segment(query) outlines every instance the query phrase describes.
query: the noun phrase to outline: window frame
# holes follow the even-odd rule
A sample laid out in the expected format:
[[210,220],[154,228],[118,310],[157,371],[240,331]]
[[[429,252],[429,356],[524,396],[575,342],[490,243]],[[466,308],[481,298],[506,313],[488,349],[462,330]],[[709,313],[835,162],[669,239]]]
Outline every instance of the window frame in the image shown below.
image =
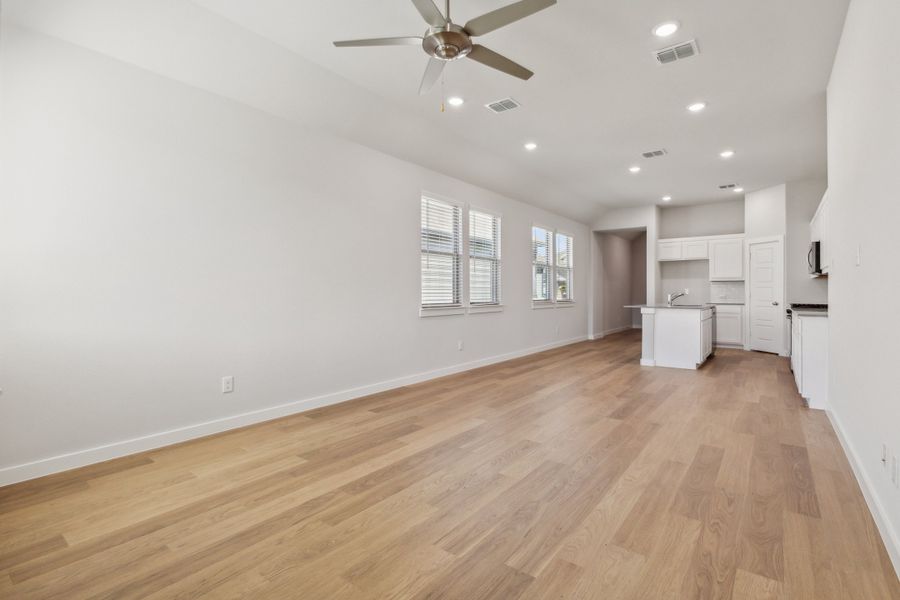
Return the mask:
[[[553,291],[555,256],[555,229],[537,223],[533,223],[529,229],[529,250],[531,254],[531,272],[532,294],[531,298],[533,307],[537,308],[542,307],[552,307],[555,295]],[[539,263],[535,260],[535,229],[541,229],[549,233],[549,243],[547,249],[548,257],[546,265]],[[549,269],[548,284],[548,296],[545,298],[535,299],[535,266],[545,266]]]
[[[575,289],[574,280],[575,267],[574,262],[574,252],[575,236],[564,230],[554,230],[554,237],[554,296],[556,304],[569,304],[574,303],[575,299],[574,293]],[[568,281],[569,293],[569,297],[561,300],[556,298],[556,291],[558,291],[556,275],[557,268],[562,268],[568,271],[569,277]],[[569,267],[559,267],[558,260],[557,238],[560,234],[569,238]]]
[[[419,301],[420,311],[433,315],[452,314],[460,314],[465,311],[465,303],[467,296],[465,270],[467,246],[466,239],[466,225],[465,221],[466,209],[465,205],[452,199],[423,191],[419,197],[419,233],[418,240],[420,261],[419,266]],[[422,249],[423,243],[422,212],[423,204],[426,199],[450,205],[460,212],[459,237],[459,254],[433,252],[437,255],[458,256],[459,261],[458,278],[458,295],[459,301],[451,304],[436,305],[426,305],[422,303],[422,297],[424,281],[422,276],[421,257],[427,252]]]
[[[432,317],[500,312],[504,310],[502,289],[503,283],[502,271],[503,255],[503,214],[497,211],[485,209],[438,194],[423,190],[419,193],[419,232],[418,241],[420,258],[423,253],[422,248],[422,232],[421,221],[422,201],[427,198],[454,206],[460,210],[461,233],[460,274],[460,304],[426,306],[421,303],[422,285],[421,257],[419,265],[419,317]],[[472,303],[470,296],[470,230],[469,215],[472,210],[495,217],[498,221],[499,236],[498,253],[498,303]]]
[[[575,235],[564,229],[549,227],[538,222],[532,222],[529,232],[529,250],[532,254],[531,268],[532,292],[532,309],[541,309],[571,307],[575,305],[575,270],[574,257]],[[538,264],[534,260],[534,227],[550,232],[551,243],[549,250],[551,254],[549,263],[550,273],[550,299],[534,299],[534,267]],[[557,244],[557,235],[567,236],[570,240],[570,267],[565,267],[569,273],[569,299],[557,300],[557,257],[558,253]]]
[[[503,219],[500,213],[470,205],[465,208],[466,216],[466,233],[465,237],[466,265],[466,294],[467,306],[471,312],[491,312],[483,309],[502,307],[502,285],[503,281],[502,272],[503,254],[502,250],[503,240]],[[472,211],[491,217],[497,221],[497,239],[496,258],[474,257],[471,252],[471,215]],[[472,302],[471,293],[471,262],[473,258],[478,258],[495,262],[497,266],[497,299],[493,302]]]

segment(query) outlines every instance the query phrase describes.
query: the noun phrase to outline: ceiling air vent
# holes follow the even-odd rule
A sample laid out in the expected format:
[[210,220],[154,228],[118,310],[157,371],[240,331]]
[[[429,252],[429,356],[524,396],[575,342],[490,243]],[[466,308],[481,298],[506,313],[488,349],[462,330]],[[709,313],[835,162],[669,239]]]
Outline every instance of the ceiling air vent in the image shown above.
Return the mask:
[[490,110],[495,113],[503,113],[517,108],[521,106],[518,102],[511,98],[506,98],[484,105]]
[[688,58],[699,54],[699,49],[695,39],[689,41],[662,49],[655,52],[655,56],[658,64],[662,65],[671,63]]
[[642,156],[647,159],[659,157],[666,155],[667,151],[664,149],[658,149],[660,150],[655,150],[642,153]]
[[732,189],[736,187],[736,184],[735,184],[731,183],[733,184],[729,184],[721,185],[720,184],[719,189],[725,190]]

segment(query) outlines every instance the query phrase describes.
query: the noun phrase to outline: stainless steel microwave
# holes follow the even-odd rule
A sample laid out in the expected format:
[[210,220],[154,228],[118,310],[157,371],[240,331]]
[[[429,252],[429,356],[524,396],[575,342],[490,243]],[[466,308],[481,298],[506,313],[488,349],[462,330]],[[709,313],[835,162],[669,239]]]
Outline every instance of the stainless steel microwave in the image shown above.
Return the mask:
[[821,241],[813,241],[811,243],[807,258],[808,260],[808,273],[814,275],[822,274],[821,265]]

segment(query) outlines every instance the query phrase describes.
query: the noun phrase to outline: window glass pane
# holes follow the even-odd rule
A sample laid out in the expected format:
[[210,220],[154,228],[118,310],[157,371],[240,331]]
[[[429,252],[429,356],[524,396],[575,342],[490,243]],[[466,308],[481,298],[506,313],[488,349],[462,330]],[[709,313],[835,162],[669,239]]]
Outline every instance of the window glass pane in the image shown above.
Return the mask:
[[539,227],[533,227],[533,263],[540,264],[551,264],[551,243],[552,237],[550,231]]
[[471,304],[500,304],[500,250],[501,246],[500,231],[500,218],[494,215],[474,210],[469,210],[469,300]]
[[496,216],[476,211],[469,211],[469,225],[470,255],[489,258],[500,258],[500,219]]
[[421,301],[423,306],[436,305],[446,305],[459,304],[459,288],[457,282],[457,277],[459,258],[455,256],[423,253],[421,259],[422,293]]
[[449,203],[429,198],[423,197],[421,201],[421,302],[423,306],[457,305],[461,304],[461,296],[462,211],[459,207]]
[[556,270],[556,300],[572,300],[572,295],[571,283],[572,275],[572,270],[566,268],[558,267]]
[[556,233],[556,265],[560,267],[570,268],[573,266],[572,261],[572,237],[564,234]]
[[499,283],[500,281],[499,262],[490,259],[470,258],[470,285],[469,294],[471,304],[494,304],[499,303],[500,299]]
[[550,292],[550,266],[537,265],[533,265],[533,300],[538,301],[551,299]]
[[423,197],[422,202],[421,227],[421,247],[423,251],[451,253],[461,253],[461,212],[459,207],[443,202]]

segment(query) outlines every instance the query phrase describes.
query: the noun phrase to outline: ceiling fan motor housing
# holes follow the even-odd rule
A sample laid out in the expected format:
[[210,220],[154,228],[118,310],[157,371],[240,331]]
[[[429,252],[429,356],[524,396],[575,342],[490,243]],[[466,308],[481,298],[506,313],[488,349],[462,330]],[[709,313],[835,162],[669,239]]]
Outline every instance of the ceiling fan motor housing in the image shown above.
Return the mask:
[[445,26],[437,28],[430,28],[424,36],[422,44],[426,53],[439,60],[450,61],[463,57],[470,53],[473,47],[471,40],[462,27],[455,24],[450,23]]

